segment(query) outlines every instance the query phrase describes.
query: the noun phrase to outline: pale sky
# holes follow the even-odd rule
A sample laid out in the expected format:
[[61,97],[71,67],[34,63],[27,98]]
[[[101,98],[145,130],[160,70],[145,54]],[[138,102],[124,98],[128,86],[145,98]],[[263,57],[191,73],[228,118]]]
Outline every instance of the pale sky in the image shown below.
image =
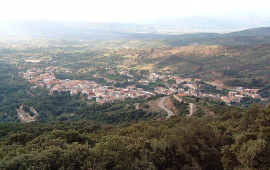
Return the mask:
[[0,0],[0,22],[7,21],[29,20],[34,19],[42,19],[58,21],[75,21],[98,22],[138,22],[144,20],[151,20],[169,17],[177,18],[178,17],[201,16],[227,17],[250,16],[255,16],[270,17],[270,0]]

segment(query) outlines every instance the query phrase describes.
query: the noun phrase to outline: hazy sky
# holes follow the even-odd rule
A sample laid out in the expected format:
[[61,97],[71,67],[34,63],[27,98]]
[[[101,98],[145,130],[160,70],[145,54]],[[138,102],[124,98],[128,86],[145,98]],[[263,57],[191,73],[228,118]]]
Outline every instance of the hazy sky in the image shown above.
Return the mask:
[[35,19],[42,19],[60,21],[79,21],[102,22],[138,22],[144,20],[151,20],[169,17],[196,16],[220,16],[224,17],[253,16],[259,16],[270,17],[270,0],[0,0],[0,22],[5,21],[11,21]]

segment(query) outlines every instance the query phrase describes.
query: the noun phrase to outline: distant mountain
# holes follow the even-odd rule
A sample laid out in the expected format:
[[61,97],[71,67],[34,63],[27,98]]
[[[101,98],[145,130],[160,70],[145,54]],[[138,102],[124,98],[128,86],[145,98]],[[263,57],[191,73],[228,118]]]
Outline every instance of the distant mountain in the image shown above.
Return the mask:
[[169,37],[171,38],[185,39],[189,39],[210,38],[228,37],[239,36],[266,36],[270,35],[270,27],[262,27],[260,28],[255,28],[247,29],[240,31],[233,32],[227,33],[199,33],[185,34],[173,35]]
[[266,44],[270,43],[270,27],[263,27],[261,28],[254,28],[241,31],[234,32],[221,34],[215,33],[204,33],[188,34],[172,35],[161,40],[159,41],[163,44],[165,44],[171,47],[185,46],[194,45],[247,45],[262,44]]
[[[185,19],[181,20],[179,19],[175,21],[174,25],[169,25],[174,23],[167,21],[168,25],[164,25],[125,23],[99,23],[77,22],[61,22],[41,20],[20,21],[16,22],[10,22],[0,23],[0,37],[35,37],[58,38],[75,38],[94,39],[98,40],[121,39],[169,39],[174,40],[185,39],[200,39],[219,38],[241,36],[265,36],[270,35],[270,27],[258,28],[254,28],[236,32],[222,34],[218,33],[196,33],[173,35],[169,35],[175,31],[181,32],[181,29],[178,30],[178,26],[182,24],[186,24],[186,28],[193,27],[193,31],[194,30],[202,28],[215,29],[217,25],[222,26],[226,26],[226,22],[223,20],[219,20],[215,18],[207,19],[195,17],[196,18],[190,18],[190,20]],[[227,25],[233,25],[237,23],[236,21]],[[197,40],[192,40],[191,44],[196,43]],[[208,26],[204,23],[209,23]],[[203,27],[198,26],[203,24]],[[187,43],[188,46],[190,43]]]
[[148,21],[152,24],[158,25],[160,27],[165,25],[167,29],[176,30],[176,29],[188,32],[230,32],[238,30],[249,29],[247,28],[265,27],[270,26],[270,18],[265,18],[257,16],[251,16],[247,17],[238,18],[210,17],[190,17],[174,18],[162,19],[164,20]]
[[241,31],[235,32],[224,34],[222,35],[227,37],[234,36],[265,36],[270,35],[270,27],[263,27],[261,28],[256,28],[248,29]]
[[32,37],[55,38],[74,38],[91,39],[100,40],[123,39],[152,39],[161,38],[165,36],[161,34],[155,34],[155,28],[148,25],[143,25],[131,23],[100,23],[78,22],[61,22],[42,20],[30,20],[28,21],[8,22],[0,23],[0,37]]
[[99,30],[115,31],[120,32],[128,32],[145,33],[153,32],[157,31],[156,28],[150,25],[146,25],[133,23],[121,23],[117,22],[105,23],[85,22],[61,22],[65,25],[70,27],[74,27],[87,30],[94,30],[92,29]]
[[99,39],[116,39],[120,38],[121,39],[125,37],[125,32],[120,29],[117,32],[117,27],[128,27],[127,25],[121,26],[124,24],[108,24],[90,23],[68,22],[61,22],[41,20],[29,20],[31,21],[26,21],[10,22],[0,23],[0,36],[5,37],[53,37],[76,38]]

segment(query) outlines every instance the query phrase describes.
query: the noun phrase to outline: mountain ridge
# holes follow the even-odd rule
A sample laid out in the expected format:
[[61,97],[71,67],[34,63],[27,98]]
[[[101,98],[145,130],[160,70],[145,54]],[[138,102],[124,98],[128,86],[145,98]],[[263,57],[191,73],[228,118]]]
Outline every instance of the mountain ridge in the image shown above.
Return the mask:
[[[170,28],[170,26],[166,27],[158,25],[153,25],[130,23],[102,23],[80,22],[64,22],[41,20],[30,20],[26,21],[20,21],[8,22],[0,23],[0,36],[3,37],[57,37],[78,38],[101,39],[127,39],[129,38],[134,39],[134,35],[141,35],[137,37],[144,38],[162,38],[166,37],[174,39],[178,38],[182,39],[195,38],[216,38],[238,36],[263,36],[270,35],[270,27],[266,27],[252,28],[234,32],[227,33],[203,32],[198,30],[194,33],[171,35],[176,28]],[[186,32],[183,29],[182,33]],[[180,32],[182,30],[176,30]]]

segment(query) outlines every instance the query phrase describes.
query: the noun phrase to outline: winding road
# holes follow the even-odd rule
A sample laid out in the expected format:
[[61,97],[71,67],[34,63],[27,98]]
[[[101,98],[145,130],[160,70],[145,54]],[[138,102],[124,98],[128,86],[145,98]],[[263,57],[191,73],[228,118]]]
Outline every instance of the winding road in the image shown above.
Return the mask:
[[[193,115],[196,111],[196,105],[192,104],[194,103],[189,103],[190,111],[190,113],[186,116],[190,116],[189,117]],[[182,98],[181,100],[177,95],[174,95],[174,98],[180,102],[182,102]]]
[[159,107],[166,111],[168,114],[167,118],[170,118],[173,114],[173,112],[166,108],[163,104],[166,99],[170,97],[168,96],[166,96],[162,98],[159,103]]

